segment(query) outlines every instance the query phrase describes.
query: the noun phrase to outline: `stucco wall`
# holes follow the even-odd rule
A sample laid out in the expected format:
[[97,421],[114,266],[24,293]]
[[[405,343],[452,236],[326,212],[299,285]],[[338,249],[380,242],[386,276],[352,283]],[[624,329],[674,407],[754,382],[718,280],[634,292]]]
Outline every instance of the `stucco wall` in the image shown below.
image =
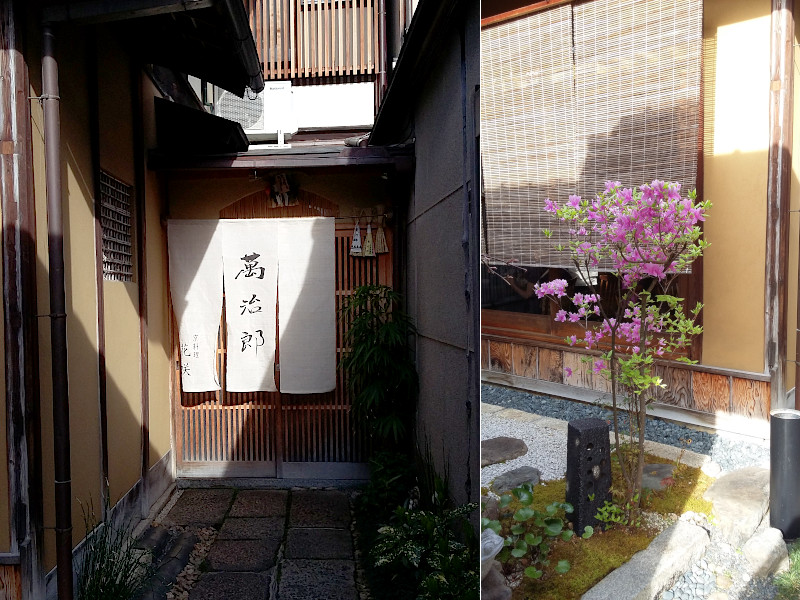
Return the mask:
[[[135,274],[132,282],[103,280],[108,433],[108,449],[110,500],[112,505],[136,483],[140,476],[141,401],[138,278]],[[132,89],[129,62],[119,46],[111,36],[101,29],[98,38],[98,47],[102,49],[98,55],[100,146],[100,168],[132,187],[135,183],[133,144],[133,100],[136,90]],[[135,223],[135,213],[130,220]],[[135,239],[135,224],[132,233]]]
[[704,229],[706,238],[711,244],[704,257],[704,317],[703,364],[755,372],[764,372],[764,317],[766,202],[768,147],[768,98],[769,90],[770,0],[707,0],[704,5],[705,77],[705,112],[704,195],[714,204]]
[[[168,303],[166,228],[162,218],[166,213],[165,200],[162,191],[162,176],[148,169],[145,174],[146,190],[146,206],[145,210],[146,226],[148,357],[150,467],[171,449],[170,376],[171,353],[169,327],[170,311]],[[156,147],[155,121],[152,97],[160,95],[148,77],[143,77],[144,145],[147,150]]]
[[429,451],[439,475],[448,477],[453,500],[459,504],[476,497],[477,477],[473,472],[478,459],[477,406],[469,407],[469,369],[468,352],[471,346],[468,323],[473,317],[465,298],[465,274],[468,270],[462,243],[465,204],[468,200],[466,182],[473,177],[465,147],[475,143],[463,129],[465,115],[461,103],[466,93],[466,119],[474,114],[473,93],[478,82],[479,42],[478,3],[472,3],[472,12],[466,19],[466,81],[462,81],[462,46],[459,30],[465,24],[454,18],[447,38],[441,42],[441,54],[421,90],[414,110],[415,158],[416,165],[413,196],[408,209],[406,293],[409,311],[418,329],[416,352],[420,383],[417,423],[418,442],[423,452]]

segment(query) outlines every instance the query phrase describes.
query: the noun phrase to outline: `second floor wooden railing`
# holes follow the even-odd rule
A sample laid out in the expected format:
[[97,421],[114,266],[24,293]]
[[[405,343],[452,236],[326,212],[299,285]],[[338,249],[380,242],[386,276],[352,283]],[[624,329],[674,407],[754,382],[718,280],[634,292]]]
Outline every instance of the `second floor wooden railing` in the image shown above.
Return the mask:
[[264,79],[294,79],[372,75],[379,72],[380,51],[379,0],[245,0],[250,18],[250,23],[264,68]]

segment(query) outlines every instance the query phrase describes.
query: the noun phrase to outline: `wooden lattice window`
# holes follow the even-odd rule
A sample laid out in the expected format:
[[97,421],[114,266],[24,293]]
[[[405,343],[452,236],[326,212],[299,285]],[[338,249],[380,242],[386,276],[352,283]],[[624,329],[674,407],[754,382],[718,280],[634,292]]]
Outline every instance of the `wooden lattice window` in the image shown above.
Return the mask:
[[121,281],[133,281],[131,208],[132,187],[117,179],[105,172],[101,171],[100,176],[100,201],[102,236],[103,268],[103,276],[104,280]]

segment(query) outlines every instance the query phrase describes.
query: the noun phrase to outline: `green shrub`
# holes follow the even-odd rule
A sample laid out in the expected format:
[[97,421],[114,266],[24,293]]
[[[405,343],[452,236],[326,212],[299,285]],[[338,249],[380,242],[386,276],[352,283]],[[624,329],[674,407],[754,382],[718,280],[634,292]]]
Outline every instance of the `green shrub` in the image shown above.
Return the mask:
[[356,288],[352,296],[345,300],[341,312],[341,317],[347,325],[345,337],[346,350],[339,366],[345,371],[352,404],[352,411],[358,423],[365,428],[377,447],[398,447],[408,442],[407,436],[415,408],[417,385],[417,375],[409,346],[409,339],[416,331],[409,317],[400,308],[400,296],[389,287],[380,285],[367,285]]
[[[394,523],[380,528],[372,553],[375,567],[392,572],[392,580],[403,582],[414,581],[416,589],[413,596],[418,600],[477,600],[479,587],[477,540],[473,530],[465,516],[477,509],[477,504],[471,503],[449,510],[434,511],[412,510],[402,507],[396,508]],[[460,529],[461,537],[456,534]]]
[[83,516],[87,534],[84,544],[81,563],[75,566],[78,574],[76,600],[132,600],[139,597],[154,574],[154,568],[149,551],[137,548],[128,523],[122,524],[99,522],[90,503],[88,507],[83,506]]

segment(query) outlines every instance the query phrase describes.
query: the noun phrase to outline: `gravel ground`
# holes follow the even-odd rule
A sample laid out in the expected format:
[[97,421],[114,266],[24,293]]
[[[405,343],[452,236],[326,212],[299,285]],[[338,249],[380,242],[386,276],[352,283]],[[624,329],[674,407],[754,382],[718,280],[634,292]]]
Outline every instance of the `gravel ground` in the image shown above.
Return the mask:
[[[659,600],[773,600],[778,592],[771,578],[752,579],[747,573],[747,563],[742,553],[723,541],[711,526],[711,542],[704,556],[679,578],[674,587],[660,595]],[[508,470],[522,466],[534,466],[542,472],[542,479],[559,479],[566,473],[566,432],[500,417],[494,414],[481,413],[481,438],[485,439],[505,435],[523,439],[530,450],[525,456],[499,465],[492,465],[481,469],[481,486],[488,486],[495,477]],[[707,433],[651,417],[647,421],[645,437],[650,440],[685,448],[707,455],[725,471],[751,466],[769,467],[769,446],[763,443],[749,443],[720,434]],[[605,408],[484,384],[482,388],[482,402],[521,410],[531,413],[567,421],[582,418],[601,418],[611,421],[611,412]]]

